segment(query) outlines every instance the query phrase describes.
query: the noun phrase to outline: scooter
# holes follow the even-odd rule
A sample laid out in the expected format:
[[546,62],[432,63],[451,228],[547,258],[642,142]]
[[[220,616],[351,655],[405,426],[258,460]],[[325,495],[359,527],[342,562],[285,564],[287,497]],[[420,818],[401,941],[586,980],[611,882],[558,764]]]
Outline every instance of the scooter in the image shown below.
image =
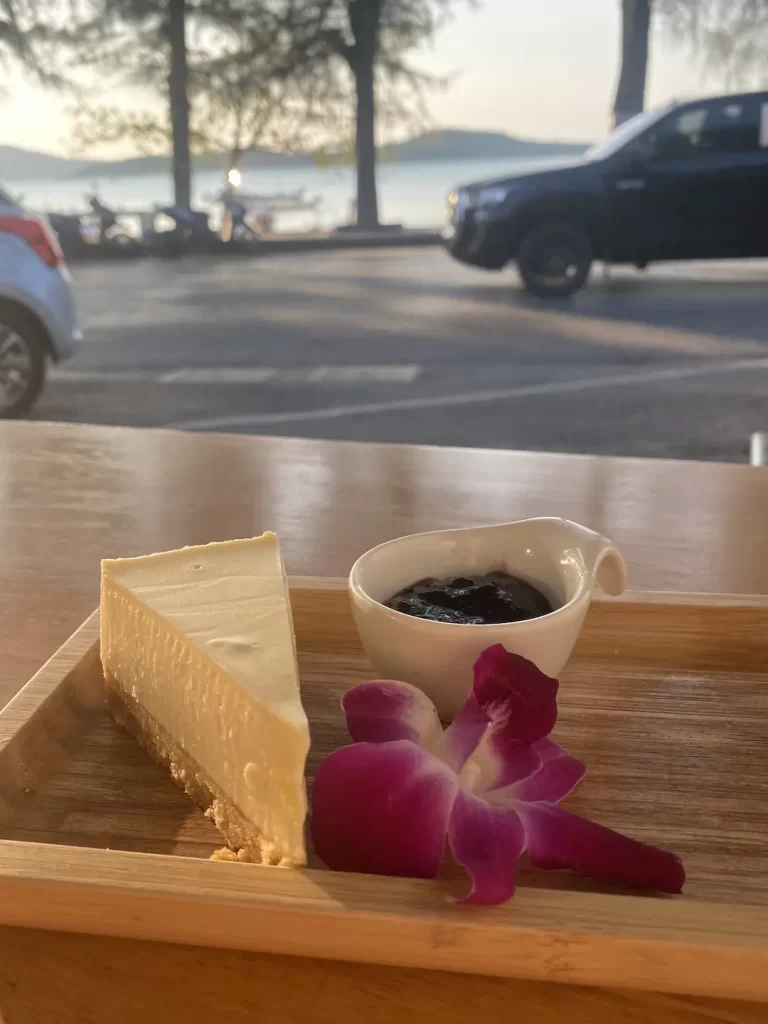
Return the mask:
[[174,227],[166,231],[154,231],[150,248],[158,255],[166,257],[175,257],[190,253],[212,252],[219,243],[218,236],[210,229],[207,213],[191,210],[175,205],[158,209],[158,213],[166,216],[174,222]]

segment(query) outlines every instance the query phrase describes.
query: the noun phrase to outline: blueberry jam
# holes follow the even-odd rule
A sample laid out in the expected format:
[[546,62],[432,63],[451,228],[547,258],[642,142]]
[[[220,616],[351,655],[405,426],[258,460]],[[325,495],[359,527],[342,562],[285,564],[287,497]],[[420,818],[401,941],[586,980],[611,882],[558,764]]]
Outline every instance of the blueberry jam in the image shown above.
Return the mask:
[[385,603],[387,607],[422,619],[462,624],[493,624],[522,621],[548,614],[554,610],[553,605],[540,591],[530,584],[504,572],[499,571],[481,575],[452,577],[441,579],[427,578],[402,589]]

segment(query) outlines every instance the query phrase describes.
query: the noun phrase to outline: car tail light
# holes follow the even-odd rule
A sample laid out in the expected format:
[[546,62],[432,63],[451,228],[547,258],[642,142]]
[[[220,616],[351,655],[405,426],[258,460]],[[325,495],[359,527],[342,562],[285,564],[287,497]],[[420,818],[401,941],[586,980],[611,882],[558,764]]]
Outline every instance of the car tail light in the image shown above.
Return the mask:
[[25,215],[2,215],[0,219],[0,231],[17,235],[25,241],[49,267],[54,268],[63,264],[63,254],[57,239],[52,231],[45,222],[38,218]]

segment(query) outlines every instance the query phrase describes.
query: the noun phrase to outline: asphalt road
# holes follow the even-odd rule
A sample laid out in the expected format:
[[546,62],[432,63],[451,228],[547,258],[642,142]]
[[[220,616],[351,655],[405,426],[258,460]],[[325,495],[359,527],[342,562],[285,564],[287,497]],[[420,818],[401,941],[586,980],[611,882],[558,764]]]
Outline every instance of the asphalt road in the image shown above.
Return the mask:
[[267,259],[205,258],[84,265],[73,269],[86,340],[76,358],[54,371],[34,418],[348,439],[735,460],[746,460],[750,432],[768,428],[768,263],[690,264],[639,271],[614,269],[606,280],[598,269],[589,288],[570,300],[544,304],[523,294],[514,273],[486,274],[458,266],[438,249],[378,249],[285,255]]

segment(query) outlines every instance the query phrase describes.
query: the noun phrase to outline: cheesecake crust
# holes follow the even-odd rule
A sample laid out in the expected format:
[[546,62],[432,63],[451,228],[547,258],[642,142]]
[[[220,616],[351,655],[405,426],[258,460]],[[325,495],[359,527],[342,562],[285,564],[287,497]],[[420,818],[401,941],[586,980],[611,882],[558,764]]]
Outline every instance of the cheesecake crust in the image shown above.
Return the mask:
[[168,770],[173,780],[212,820],[225,839],[229,848],[237,854],[237,860],[265,864],[280,863],[269,856],[270,843],[266,842],[259,831],[158,722],[131,696],[111,672],[105,670],[105,687],[108,706],[115,720],[163,767]]

